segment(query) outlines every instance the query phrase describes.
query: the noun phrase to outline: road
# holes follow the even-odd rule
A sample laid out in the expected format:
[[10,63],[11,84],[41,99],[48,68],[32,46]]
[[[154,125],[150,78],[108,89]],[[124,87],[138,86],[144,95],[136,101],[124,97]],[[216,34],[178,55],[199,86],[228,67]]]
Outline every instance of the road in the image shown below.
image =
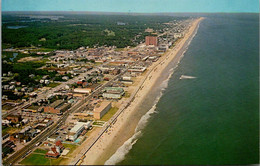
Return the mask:
[[[92,73],[91,72],[96,70],[96,68],[94,68],[84,73],[82,73],[76,77],[65,82],[63,82],[59,85],[55,87],[50,89],[47,91],[45,91],[38,93],[36,98],[29,101],[25,102],[22,104],[18,106],[17,106],[10,110],[4,115],[1,117],[4,118],[8,116],[8,115],[16,113],[18,110],[22,110],[24,108],[28,107],[33,103],[42,99],[44,99],[48,97],[48,95],[52,94],[56,91],[63,88],[68,84],[73,84],[73,83],[78,81],[80,77],[81,78],[82,78],[88,74]],[[101,65],[99,66],[105,65],[109,62],[107,62]]]
[[63,124],[71,113],[76,112],[79,110],[80,110],[85,106],[84,104],[85,102],[93,97],[93,95],[99,93],[102,89],[110,84],[121,76],[126,72],[128,68],[127,69],[114,77],[109,81],[93,91],[93,93],[88,96],[75,104],[66,112],[65,112],[59,120],[48,128],[48,129],[41,133],[37,136],[27,145],[23,148],[16,152],[11,156],[4,161],[4,165],[12,165],[21,159],[28,151],[33,149],[34,148],[36,143],[44,141],[45,139],[51,135]]

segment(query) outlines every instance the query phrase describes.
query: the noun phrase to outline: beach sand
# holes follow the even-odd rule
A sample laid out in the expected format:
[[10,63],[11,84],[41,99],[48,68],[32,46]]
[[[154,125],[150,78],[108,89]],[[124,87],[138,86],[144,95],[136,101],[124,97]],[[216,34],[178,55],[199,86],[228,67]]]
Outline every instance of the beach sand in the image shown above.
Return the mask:
[[[86,156],[81,164],[84,165],[99,165],[104,164],[107,159],[114,154],[119,147],[123,145],[125,141],[127,141],[134,133],[137,125],[142,115],[138,115],[137,108],[142,104],[145,97],[154,85],[156,81],[162,73],[164,69],[175,57],[179,51],[184,45],[186,40],[190,38],[194,33],[199,23],[203,18],[200,18],[193,21],[188,31],[182,39],[178,41],[173,49],[169,49],[159,60],[151,65],[145,75],[139,76],[141,80],[138,86],[141,87],[137,92],[134,99],[128,107],[118,116],[117,120],[101,137],[92,147],[86,154]],[[88,143],[84,143],[81,147],[81,153],[80,150],[76,150],[79,156],[84,153],[84,145],[88,145]]]

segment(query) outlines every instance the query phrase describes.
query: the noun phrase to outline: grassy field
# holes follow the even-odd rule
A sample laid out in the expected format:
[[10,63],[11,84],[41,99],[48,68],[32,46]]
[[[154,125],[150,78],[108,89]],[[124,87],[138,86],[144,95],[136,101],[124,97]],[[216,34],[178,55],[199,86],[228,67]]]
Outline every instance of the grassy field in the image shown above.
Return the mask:
[[52,160],[54,159],[45,158],[45,156],[41,154],[34,154],[32,153],[19,163],[25,165],[50,165],[51,160]]
[[37,110],[41,107],[39,106],[37,106],[33,105],[27,108],[30,109]]
[[[63,159],[64,158],[60,157],[56,159],[47,158],[46,159],[45,154],[47,151],[48,150],[36,149],[34,152],[21,161],[19,164],[26,165],[59,165],[59,164]],[[40,153],[41,154],[36,154],[36,153]]]
[[56,159],[51,159],[50,161],[50,165],[59,165],[59,164],[61,161],[62,160],[65,158],[60,157]]
[[101,119],[101,121],[107,121],[117,112],[118,108],[116,107],[112,107]]
[[74,150],[79,146],[71,144],[65,144],[64,142],[63,146],[66,148],[70,149],[69,154],[68,152],[67,156],[71,155]]
[[44,48],[41,48],[33,50],[35,52],[50,52],[55,50],[56,49]]
[[49,87],[53,88],[61,84],[59,83],[51,83],[46,86]]
[[9,110],[15,107],[7,104],[1,107],[3,108],[1,109],[5,110]]
[[45,155],[47,152],[47,150],[40,149],[36,149],[33,153],[40,153]]
[[101,126],[103,126],[105,122],[101,121],[96,121],[92,124],[95,125],[103,127]]
[[2,126],[2,136],[6,135],[8,133],[13,133],[18,129],[16,128],[4,126]]
[[102,64],[102,62],[96,62],[95,61],[94,66],[98,66]]
[[131,93],[127,92],[125,92],[124,96],[125,98],[129,98],[131,95]]

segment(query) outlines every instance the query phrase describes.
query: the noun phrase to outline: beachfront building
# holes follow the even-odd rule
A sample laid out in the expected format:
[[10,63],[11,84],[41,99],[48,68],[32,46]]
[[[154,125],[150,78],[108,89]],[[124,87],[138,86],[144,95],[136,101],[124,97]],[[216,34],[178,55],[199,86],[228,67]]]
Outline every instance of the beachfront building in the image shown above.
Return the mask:
[[128,69],[128,72],[133,73],[143,73],[146,69],[146,67],[142,67],[134,66],[133,67]]
[[105,101],[97,105],[96,104],[96,108],[95,106],[93,113],[95,114],[93,114],[95,119],[100,119],[110,110],[111,106],[111,102],[107,101]]
[[163,51],[165,52],[165,50],[166,52],[169,47],[168,44],[161,44],[160,46],[159,44],[158,50]]
[[104,93],[101,95],[105,98],[114,99],[119,99],[123,96],[121,95],[124,95],[124,89],[119,87],[107,87],[104,89]]
[[157,36],[146,36],[145,41],[146,46],[152,45],[157,46],[158,45],[158,41]]
[[82,132],[84,129],[88,129],[91,125],[91,122],[83,123],[85,122],[76,122],[76,124],[69,132],[67,136],[66,134],[66,139],[68,140],[75,141]]
[[64,149],[64,147],[62,143],[60,142],[62,141],[56,141],[55,145],[52,147],[51,148],[45,155],[46,157],[53,158],[58,158]]

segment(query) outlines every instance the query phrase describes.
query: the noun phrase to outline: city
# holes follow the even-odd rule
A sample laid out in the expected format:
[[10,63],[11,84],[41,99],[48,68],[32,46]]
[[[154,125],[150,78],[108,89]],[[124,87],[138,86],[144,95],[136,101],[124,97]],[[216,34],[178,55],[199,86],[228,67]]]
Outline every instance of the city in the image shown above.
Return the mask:
[[[3,94],[2,99],[3,151],[2,156],[5,164],[36,164],[31,162],[36,158],[41,159],[44,164],[82,164],[85,154],[105,132],[107,133],[110,127],[117,121],[117,117],[127,108],[134,99],[139,89],[144,87],[142,83],[151,71],[154,64],[169,54],[168,49],[172,49],[187,32],[191,25],[194,19],[184,19],[179,21],[174,20],[164,24],[167,26],[158,33],[149,27],[145,29],[145,33],[151,34],[146,36],[144,42],[141,41],[136,47],[127,47],[122,49],[118,49],[114,46],[100,46],[92,48],[82,46],[75,50],[55,50],[42,52],[37,48],[27,48],[19,49],[9,48],[3,49],[3,54],[4,58],[12,53],[14,55],[8,61],[4,59],[3,64],[9,65],[11,61],[16,60],[19,65],[23,63],[31,63],[35,61],[46,62],[37,68],[45,72],[37,72],[28,76],[34,82],[22,79],[23,83],[18,81],[20,73],[15,73],[7,67],[3,69],[2,86]],[[34,54],[42,56],[27,56],[15,59],[18,54]],[[83,151],[80,155],[75,155],[78,151]],[[89,144],[83,148],[82,144]],[[117,24],[122,27],[122,22]]]

